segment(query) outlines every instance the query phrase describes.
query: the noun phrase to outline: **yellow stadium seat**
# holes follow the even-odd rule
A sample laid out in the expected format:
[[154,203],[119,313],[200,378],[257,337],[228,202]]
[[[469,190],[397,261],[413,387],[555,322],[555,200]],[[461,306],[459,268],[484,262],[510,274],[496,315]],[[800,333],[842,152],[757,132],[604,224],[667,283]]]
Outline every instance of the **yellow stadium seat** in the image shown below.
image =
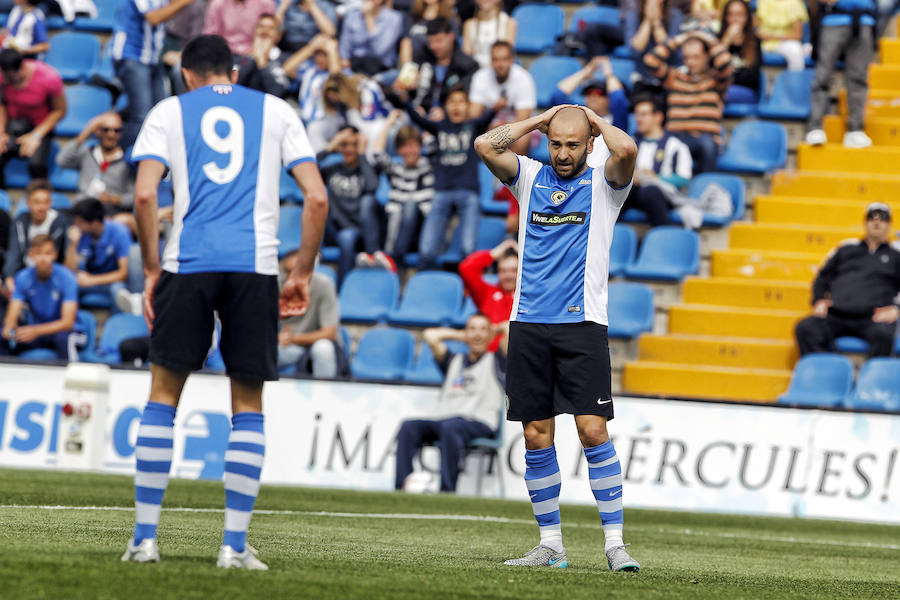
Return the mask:
[[869,87],[876,90],[900,90],[900,65],[874,63],[869,65]]
[[798,148],[797,165],[798,170],[829,171],[864,173],[897,174],[900,163],[900,147],[892,146],[873,147],[864,149],[857,149],[845,148],[841,145],[835,144],[828,144],[818,147],[813,147],[802,143]]
[[642,361],[660,362],[768,369],[791,370],[797,359],[797,350],[794,341],[667,334],[669,335],[646,334],[640,337],[638,357]]
[[841,228],[763,223],[734,223],[729,230],[730,248],[762,250],[773,250],[824,255],[844,240],[863,237],[864,229],[861,218],[858,226]]
[[[754,200],[754,216],[756,221],[762,223],[778,223],[833,227],[841,227],[852,226],[864,220],[865,208],[872,199],[859,198],[835,199],[828,199],[782,196],[757,196]],[[900,200],[894,199],[888,202],[894,212],[900,211]]]
[[806,170],[798,172],[779,171],[772,178],[771,194],[783,196],[809,196],[817,198],[857,198],[869,201],[882,201],[886,199],[900,198],[900,168],[895,174],[871,174],[849,173],[841,170],[821,171]]
[[684,282],[682,289],[683,302],[689,304],[701,304],[734,307],[740,306],[747,307],[803,311],[809,307],[811,296],[810,286],[804,282],[731,278],[711,278],[689,277]]
[[[874,89],[870,88],[867,97],[866,109],[865,113],[867,118],[872,116],[895,117],[900,116],[900,90],[880,89]],[[841,89],[838,93],[838,114],[844,118],[848,116],[846,89]]]
[[638,361],[626,364],[624,371],[623,388],[626,393],[656,396],[707,399],[721,399],[767,403],[774,402],[778,396],[786,391],[790,382],[791,370],[750,369],[739,367],[718,367]]
[[824,255],[741,249],[713,250],[711,257],[711,274],[715,277],[736,277],[798,281],[809,284],[815,277]]
[[810,311],[764,309],[760,308],[733,307],[693,304],[680,304],[669,308],[669,332],[675,334],[722,336],[789,340],[794,338],[793,332],[796,322],[808,315]]
[[880,62],[886,64],[900,64],[900,40],[896,39],[883,38],[879,41],[880,49]]
[[[865,131],[876,146],[900,146],[900,117],[871,116],[865,120]],[[846,128],[845,120],[838,115],[829,115],[825,117],[823,127],[830,143],[842,143]]]

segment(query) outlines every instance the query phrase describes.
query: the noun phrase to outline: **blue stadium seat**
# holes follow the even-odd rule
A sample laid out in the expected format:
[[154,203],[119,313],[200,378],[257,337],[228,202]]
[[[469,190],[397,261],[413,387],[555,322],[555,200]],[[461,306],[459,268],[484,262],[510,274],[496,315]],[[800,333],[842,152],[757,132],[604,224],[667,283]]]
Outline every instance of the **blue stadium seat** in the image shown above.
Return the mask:
[[[745,211],[745,188],[743,180],[738,176],[729,174],[713,173],[703,173],[693,178],[690,183],[687,194],[689,197],[699,199],[706,188],[711,184],[717,184],[727,191],[731,196],[733,208],[733,214],[729,217],[705,214],[703,220],[703,226],[720,226],[727,225],[730,221],[741,219]],[[673,217],[678,213],[673,213]]]
[[119,344],[126,339],[150,335],[144,317],[132,314],[118,313],[110,317],[105,324],[97,347],[95,361],[110,364],[118,364],[122,361],[119,352]]
[[4,172],[5,184],[7,189],[16,188],[25,188],[30,180],[27,167],[27,163],[24,159],[16,157],[9,160],[4,168]]
[[644,284],[632,282],[613,282],[608,285],[608,338],[630,339],[642,333],[652,331],[654,316],[654,296],[650,287]]
[[79,134],[88,122],[94,117],[110,109],[112,104],[112,95],[107,89],[88,85],[79,84],[65,87],[65,94],[68,108],[65,116],[56,127],[56,135],[63,137],[73,137]]
[[327,276],[331,279],[334,284],[336,289],[338,288],[337,275],[333,267],[326,265],[320,264],[315,267],[315,272],[323,274]]
[[402,379],[413,363],[415,344],[415,339],[410,331],[390,328],[373,328],[364,334],[360,341],[355,355],[350,365],[351,373],[355,378],[385,381],[396,381]]
[[60,210],[67,210],[71,209],[72,205],[71,199],[67,195],[57,192],[51,192],[51,205],[53,209]]
[[549,155],[548,140],[545,134],[541,134],[539,138],[537,146],[530,152],[530,157],[545,164],[549,164],[550,159]]
[[636,68],[634,60],[627,58],[611,57],[610,61],[612,69],[615,75],[626,88],[630,90],[632,87],[632,74],[635,72]]
[[[84,347],[79,354],[78,359],[90,363],[93,356],[93,347],[95,343],[96,331],[96,322],[91,312],[79,310],[76,315],[76,329],[85,333]],[[26,351],[20,354],[19,358],[32,361],[56,361],[58,358],[55,350],[44,348],[37,348],[35,349]]]
[[112,309],[112,300],[109,294],[105,292],[89,291],[79,291],[79,306],[86,308],[97,309]]
[[419,353],[414,365],[407,369],[404,375],[404,380],[410,383],[425,384],[442,384],[444,376],[436,362],[430,347],[427,343],[421,342]]
[[[734,102],[731,93],[730,87],[725,101],[726,103],[723,112],[724,118],[748,118],[756,115],[758,107],[758,102],[748,103],[742,103]],[[764,72],[760,69],[759,80],[759,102],[765,97],[767,86],[767,80]]]
[[648,280],[679,281],[689,274],[695,274],[699,271],[700,248],[699,236],[696,232],[673,226],[662,226],[651,229],[644,237],[637,260],[633,265],[627,266],[625,272],[627,277]]
[[[112,55],[112,43],[110,42],[103,47],[90,71],[88,75],[89,78],[97,77],[106,82],[111,82],[115,77]],[[117,107],[117,110],[124,107]],[[120,98],[125,96],[123,94]]]
[[529,54],[536,54],[548,49],[554,45],[558,36],[564,32],[564,13],[561,7],[548,3],[533,3],[518,5],[510,15],[518,21],[518,28],[515,46],[517,52]]
[[50,48],[46,54],[45,62],[54,67],[59,73],[65,82],[71,82],[80,81],[86,78],[97,63],[100,52],[100,43],[97,37],[91,33],[71,32],[64,32],[52,37]]
[[787,134],[783,126],[777,123],[753,120],[739,123],[733,131],[725,153],[718,158],[717,169],[723,171],[754,174],[763,174],[785,166],[787,159]]
[[532,62],[529,71],[535,82],[537,93],[537,101],[538,107],[549,107],[551,98],[556,88],[558,82],[581,69],[583,64],[575,58],[563,56],[541,56]]
[[464,328],[469,317],[479,311],[478,310],[471,297],[466,296],[460,313],[455,317],[452,323],[452,327]]
[[19,359],[30,361],[54,361],[58,359],[56,351],[46,348],[37,348],[25,351],[18,355]]
[[302,219],[302,207],[291,205],[285,205],[280,208],[279,223],[277,236],[280,243],[279,248],[279,258],[299,249],[300,248]]
[[612,243],[610,249],[610,258],[609,273],[610,277],[622,276],[625,272],[626,267],[634,262],[637,250],[637,236],[633,228],[625,224],[617,223],[614,228],[614,233]]
[[568,28],[568,32],[576,32],[582,30],[582,23],[586,24],[593,23],[605,23],[617,27],[622,26],[619,8],[612,6],[601,6],[587,5],[578,9],[571,15]]
[[303,200],[302,192],[291,174],[286,170],[282,168],[279,184],[279,197],[282,202],[286,202],[302,204]]
[[77,16],[72,26],[75,30],[83,31],[98,32],[105,33],[112,32],[116,23],[116,13],[121,0],[93,0],[95,6],[98,12],[98,16],[94,19],[84,16]]
[[503,216],[508,214],[509,207],[508,202],[494,200],[494,196],[497,182],[494,176],[483,162],[479,160],[479,173],[478,171],[480,192],[479,194],[481,210],[483,214]]
[[506,222],[504,218],[496,217],[482,217],[479,222],[479,228],[477,242],[477,250],[487,250],[492,249],[502,242],[506,235]]
[[798,406],[819,407],[838,407],[843,404],[852,387],[853,379],[853,365],[849,359],[839,354],[813,353],[802,357],[796,364],[788,391],[784,394],[778,397],[778,403]]
[[874,358],[867,361],[860,370],[855,391],[848,399],[847,408],[858,410],[880,410],[896,412],[900,412],[900,359],[894,358]]
[[856,353],[865,354],[869,352],[870,347],[866,340],[857,337],[847,336],[837,337],[835,341],[835,348],[838,352],[847,353]]
[[811,89],[814,73],[813,68],[802,71],[784,71],[778,75],[774,82],[772,92],[766,100],[760,103],[758,115],[763,118],[782,120],[805,120],[809,118],[811,107]]
[[428,271],[417,273],[408,280],[399,306],[389,312],[388,319],[390,324],[416,327],[449,326],[461,311],[463,304],[463,284],[458,275],[451,273]]
[[351,270],[345,277],[340,290],[339,301],[341,320],[345,322],[368,323],[374,323],[386,320],[389,312],[396,306],[399,293],[399,281],[396,274],[385,269],[365,268]]
[[61,149],[57,141],[53,141],[51,146],[50,155],[50,159],[49,180],[53,188],[58,191],[76,191],[78,186],[79,174],[79,170],[60,167],[56,162],[56,157]]
[[[6,191],[0,190],[0,210],[4,210],[7,214],[11,214],[11,201]],[[24,204],[23,202],[19,204]]]

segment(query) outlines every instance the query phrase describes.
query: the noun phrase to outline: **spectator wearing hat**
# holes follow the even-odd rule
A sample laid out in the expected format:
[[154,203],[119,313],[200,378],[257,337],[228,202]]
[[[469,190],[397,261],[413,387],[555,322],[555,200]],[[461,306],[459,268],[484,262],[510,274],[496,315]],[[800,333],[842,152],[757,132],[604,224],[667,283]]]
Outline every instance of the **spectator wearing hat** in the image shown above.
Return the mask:
[[900,250],[891,244],[891,211],[888,205],[876,202],[868,206],[865,215],[866,236],[861,240],[847,240],[832,251],[826,259],[813,284],[813,315],[798,322],[795,332],[801,354],[834,351],[834,339],[843,336],[852,336],[865,339],[870,347],[869,357],[886,356],[891,354],[900,309],[896,304],[896,298],[900,290]]

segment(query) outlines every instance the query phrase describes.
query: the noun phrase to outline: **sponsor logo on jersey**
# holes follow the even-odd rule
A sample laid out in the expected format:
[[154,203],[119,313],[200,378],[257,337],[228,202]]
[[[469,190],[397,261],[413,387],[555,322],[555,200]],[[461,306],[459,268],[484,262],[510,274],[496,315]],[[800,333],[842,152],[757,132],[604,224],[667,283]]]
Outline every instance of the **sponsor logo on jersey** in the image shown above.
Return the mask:
[[550,196],[550,200],[554,205],[558,205],[562,203],[566,199],[568,195],[565,191],[558,190],[553,192]]
[[586,218],[586,212],[576,212],[560,214],[545,213],[536,211],[532,211],[531,216],[531,223],[537,225],[551,226],[566,225],[584,225]]
[[590,185],[592,184],[592,180],[582,179],[579,181],[579,185]]
[[569,306],[567,310],[571,313],[577,313],[581,312],[581,306],[577,305],[572,305],[574,306]]
[[233,88],[230,84],[217,84],[212,87],[213,92],[218,94],[225,95],[231,93]]
[[551,187],[545,186],[538,183],[535,183],[535,187],[537,188],[544,189],[552,189]]

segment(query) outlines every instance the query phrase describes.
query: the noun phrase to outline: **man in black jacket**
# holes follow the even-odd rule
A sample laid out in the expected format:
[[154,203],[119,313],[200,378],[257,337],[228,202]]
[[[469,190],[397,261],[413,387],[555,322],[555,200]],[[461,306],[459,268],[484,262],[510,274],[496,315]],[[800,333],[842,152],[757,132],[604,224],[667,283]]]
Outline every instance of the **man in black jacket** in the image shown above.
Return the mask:
[[3,268],[5,284],[9,291],[13,291],[15,273],[31,264],[26,264],[30,239],[39,234],[46,234],[50,236],[57,248],[57,256],[65,256],[66,232],[69,224],[67,218],[52,208],[51,186],[47,180],[33,179],[26,188],[25,200],[29,210],[16,217],[10,229],[7,250]]
[[870,357],[890,355],[900,310],[895,302],[900,289],[900,250],[890,244],[891,233],[891,212],[888,205],[876,202],[869,205],[866,211],[866,236],[862,241],[851,240],[840,245],[831,253],[820,270],[813,285],[813,315],[799,322],[796,328],[796,335],[801,354],[834,351],[834,339],[843,335],[864,338],[870,345]]
[[[417,86],[409,91],[412,105],[427,112],[444,104],[451,89],[462,87],[467,91],[472,77],[479,67],[478,63],[460,49],[456,41],[452,23],[444,18],[438,18],[427,22],[427,49],[423,49],[420,56],[414,56],[413,60],[418,64]],[[436,120],[440,120],[436,115],[432,115]]]

